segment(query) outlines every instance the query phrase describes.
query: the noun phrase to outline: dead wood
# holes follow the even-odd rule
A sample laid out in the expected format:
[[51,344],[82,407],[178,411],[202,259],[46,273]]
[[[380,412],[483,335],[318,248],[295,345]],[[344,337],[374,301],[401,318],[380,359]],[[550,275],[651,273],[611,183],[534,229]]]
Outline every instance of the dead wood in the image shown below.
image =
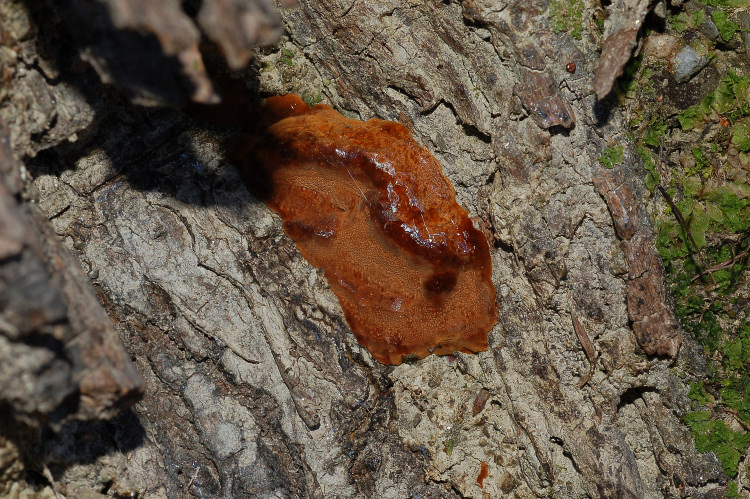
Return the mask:
[[[499,322],[490,335],[490,349],[479,354],[428,358],[393,368],[378,364],[355,340],[322,273],[303,260],[276,216],[250,195],[225,150],[236,129],[195,121],[174,108],[141,108],[130,102],[173,103],[214,98],[204,66],[221,67],[221,55],[238,67],[249,57],[246,45],[266,38],[220,31],[234,11],[207,19],[219,2],[166,2],[126,16],[136,0],[65,2],[66,19],[53,10],[5,1],[3,24],[16,26],[0,50],[11,71],[3,73],[0,115],[9,123],[11,148],[34,180],[19,165],[6,172],[0,215],[1,255],[24,255],[41,278],[2,281],[23,287],[12,293],[21,312],[33,301],[45,305],[43,315],[24,313],[12,329],[5,306],[0,341],[11,342],[21,329],[44,330],[59,343],[35,372],[50,373],[54,388],[33,393],[47,412],[79,392],[81,409],[113,407],[139,391],[138,379],[111,337],[115,327],[145,383],[145,396],[131,411],[107,423],[69,423],[48,438],[32,460],[11,444],[6,489],[25,487],[23,463],[44,464],[62,496],[111,491],[148,497],[485,497],[714,497],[726,481],[716,456],[699,454],[679,417],[687,402],[687,386],[669,370],[676,360],[698,371],[705,365],[701,350],[681,335],[664,288],[664,272],[653,245],[653,230],[643,207],[642,171],[631,150],[617,172],[605,171],[598,161],[603,149],[626,128],[619,110],[595,101],[596,44],[549,31],[545,2],[345,2],[306,0],[279,15],[285,31],[277,49],[260,50],[246,71],[222,73],[241,80],[251,100],[288,92],[327,102],[352,117],[389,119],[405,124],[434,153],[455,186],[458,200],[485,224],[492,238],[493,281],[498,293]],[[570,318],[573,301],[597,356],[593,377]],[[62,240],[87,273],[76,275],[60,248]],[[0,377],[17,353],[0,350]],[[4,400],[30,413],[23,400],[3,394]],[[199,29],[220,48],[198,43]],[[37,206],[21,194],[38,190]],[[238,107],[239,121],[247,121],[249,111]],[[21,300],[28,284],[41,287]],[[85,276],[94,284],[99,302],[94,300]],[[27,214],[42,209],[49,221]],[[485,462],[489,476],[476,482]],[[40,21],[56,29],[37,31]]]

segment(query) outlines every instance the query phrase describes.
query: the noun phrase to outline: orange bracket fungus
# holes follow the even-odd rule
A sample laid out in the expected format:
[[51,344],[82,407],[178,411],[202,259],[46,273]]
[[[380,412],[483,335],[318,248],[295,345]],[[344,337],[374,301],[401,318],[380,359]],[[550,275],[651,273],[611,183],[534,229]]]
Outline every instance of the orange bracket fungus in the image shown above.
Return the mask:
[[399,364],[405,354],[420,359],[432,353],[475,352],[487,349],[487,333],[495,323],[495,292],[491,280],[491,262],[488,244],[482,233],[473,226],[466,210],[456,202],[454,189],[435,158],[415,141],[406,126],[376,119],[365,122],[344,117],[325,104],[310,108],[297,95],[268,98],[262,115],[266,128],[257,136],[247,140],[234,152],[255,195],[281,216],[286,233],[295,241],[300,252],[312,265],[322,268],[358,341],[369,350],[375,359],[386,364]]

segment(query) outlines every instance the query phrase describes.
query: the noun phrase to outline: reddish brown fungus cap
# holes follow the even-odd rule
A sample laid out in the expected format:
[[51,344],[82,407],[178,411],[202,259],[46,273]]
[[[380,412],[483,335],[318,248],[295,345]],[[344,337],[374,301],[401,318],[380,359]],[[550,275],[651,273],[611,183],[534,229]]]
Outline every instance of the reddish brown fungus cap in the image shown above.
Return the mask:
[[286,233],[294,239],[301,253],[314,266],[322,268],[358,341],[381,363],[399,364],[405,354],[421,358],[431,353],[475,352],[487,349],[487,333],[495,323],[495,291],[491,281],[491,262],[488,244],[482,233],[473,227],[466,210],[455,201],[455,192],[436,159],[413,139],[408,129],[397,123],[374,119],[364,122],[344,117],[325,104],[309,108],[297,95],[268,98],[263,120],[268,125],[263,135],[242,146],[243,170],[255,194],[281,216]]

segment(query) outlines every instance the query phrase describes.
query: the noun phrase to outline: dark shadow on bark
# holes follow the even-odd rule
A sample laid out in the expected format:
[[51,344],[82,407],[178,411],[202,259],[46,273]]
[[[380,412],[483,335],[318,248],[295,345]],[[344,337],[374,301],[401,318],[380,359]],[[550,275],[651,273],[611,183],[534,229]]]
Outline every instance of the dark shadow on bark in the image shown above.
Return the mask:
[[[74,465],[94,463],[103,456],[117,452],[126,453],[136,449],[144,443],[145,435],[142,426],[131,410],[125,411],[110,421],[76,421],[65,424],[61,429],[54,431],[48,426],[40,429],[29,425],[13,417],[10,410],[3,407],[0,411],[0,440],[7,439],[18,449],[26,471],[25,478],[30,485],[38,484],[40,486],[48,485],[48,481],[44,474],[45,465],[49,468],[55,478],[59,477],[65,470]],[[77,396],[70,398],[77,401]]]
[[[236,181],[223,178],[221,172],[201,164],[188,145],[181,142],[181,134],[196,122],[214,123],[218,125],[210,131],[220,141],[233,136],[232,127],[245,127],[253,115],[244,104],[259,100],[257,95],[245,96],[245,88],[258,88],[257,75],[251,68],[243,73],[244,84],[222,85],[221,91],[226,101],[211,112],[211,106],[188,105],[184,110],[177,107],[185,102],[193,89],[185,87],[183,95],[174,93],[175,88],[181,88],[190,83],[178,78],[180,62],[174,57],[164,55],[155,36],[115,28],[102,5],[94,2],[85,19],[71,1],[62,2],[53,9],[47,4],[24,0],[38,27],[37,50],[58,75],[53,80],[40,70],[49,85],[65,83],[74,87],[95,113],[93,121],[85,130],[77,133],[77,139],[74,143],[65,142],[40,152],[25,164],[34,177],[46,174],[58,176],[67,171],[74,170],[77,161],[101,149],[112,164],[111,179],[121,175],[137,190],[162,192],[191,205],[206,206],[221,203],[209,193],[217,185],[230,185]],[[80,58],[81,51],[89,51],[106,63],[115,76],[120,89],[101,83],[93,69]],[[150,93],[163,102],[173,103],[175,107],[143,107],[127,101],[134,91]],[[209,74],[226,74],[228,70],[220,54],[212,54],[214,47],[205,45],[206,64]],[[84,29],[93,19],[95,24]]]
[[[109,109],[98,115],[90,137],[83,146],[66,144],[42,152],[26,164],[33,177],[44,174],[59,175],[68,170],[74,170],[76,162],[95,153],[100,148],[111,162],[112,168],[108,181],[123,175],[132,187],[142,191],[157,191],[177,198],[190,205],[206,206],[215,204],[215,198],[209,194],[215,184],[221,181],[218,172],[203,165],[188,147],[180,143],[181,135],[191,124],[190,119],[177,110],[165,108],[141,108],[123,102],[115,109]],[[95,186],[90,194],[96,196],[96,191],[100,186]],[[226,131],[216,130],[217,137]]]
[[39,451],[55,476],[62,474],[69,467],[78,464],[88,464],[93,463],[103,456],[109,455],[115,452],[125,453],[135,450],[143,444],[145,439],[145,432],[135,413],[130,408],[109,421],[76,421],[65,424],[62,428],[54,432],[48,428],[42,430]]
[[181,104],[196,89],[188,79],[179,77],[182,65],[176,56],[171,56],[164,53],[160,42],[154,34],[128,29],[118,29],[113,22],[103,2],[79,2],[67,0],[44,3],[24,0],[35,18],[39,31],[39,50],[56,64],[58,70],[65,71],[71,68],[80,70],[83,63],[79,54],[85,52],[88,59],[105,68],[121,89],[130,96],[151,96],[158,101],[173,105]]
[[595,125],[597,127],[602,127],[608,124],[609,118],[613,111],[613,110],[617,108],[617,99],[616,92],[612,91],[608,96],[594,104],[593,113],[596,120]]

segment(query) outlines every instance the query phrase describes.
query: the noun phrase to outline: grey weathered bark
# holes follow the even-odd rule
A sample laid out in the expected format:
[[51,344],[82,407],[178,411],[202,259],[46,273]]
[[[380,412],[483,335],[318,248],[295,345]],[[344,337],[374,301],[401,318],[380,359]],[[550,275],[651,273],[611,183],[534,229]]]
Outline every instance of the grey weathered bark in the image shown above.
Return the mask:
[[[379,365],[357,344],[323,275],[302,259],[275,215],[250,195],[225,153],[228,130],[194,122],[175,110],[138,108],[111,95],[92,97],[83,85],[55,95],[52,111],[81,105],[93,122],[83,139],[27,161],[40,204],[58,235],[82,263],[146,384],[145,398],[130,412],[106,424],[66,424],[36,459],[50,468],[58,492],[74,497],[87,491],[137,492],[146,497],[409,497],[720,497],[725,480],[715,456],[698,454],[680,417],[687,404],[687,387],[669,370],[675,361],[701,370],[703,352],[688,338],[681,339],[666,300],[663,271],[654,251],[638,161],[632,151],[626,151],[626,165],[616,175],[604,171],[597,160],[605,146],[625,132],[619,109],[597,102],[592,89],[597,62],[595,40],[578,41],[549,31],[546,1],[504,3],[489,1],[344,2],[307,0],[281,13],[286,33],[279,50],[260,55],[243,77],[263,94],[295,93],[322,97],[340,111],[364,119],[375,117],[406,123],[440,161],[461,202],[490,233],[500,321],[490,335],[490,349],[480,354],[434,357],[394,367]],[[58,125],[39,118],[33,138],[25,121],[10,124],[16,154],[35,153]],[[12,82],[35,81],[49,93],[68,87],[21,59]],[[597,353],[594,376],[580,388],[590,363],[572,325],[575,312]],[[19,116],[30,118],[47,101],[36,97]],[[483,461],[490,469],[481,489],[477,479]],[[10,98],[41,94],[15,87]],[[568,61],[577,64],[573,75],[564,70]],[[86,120],[65,130],[80,132]],[[68,76],[77,83],[86,73]]]
[[2,229],[2,252],[0,272],[0,303],[2,307],[2,320],[0,381],[4,401],[17,417],[34,426],[39,420],[54,424],[69,418],[109,418],[140,395],[143,383],[119,341],[115,330],[105,312],[99,304],[84,272],[48,226],[45,215],[35,205],[13,203],[20,184],[9,188],[8,181],[20,170],[7,146],[8,136],[4,132],[0,136],[0,170],[5,174],[0,185],[0,225]]

